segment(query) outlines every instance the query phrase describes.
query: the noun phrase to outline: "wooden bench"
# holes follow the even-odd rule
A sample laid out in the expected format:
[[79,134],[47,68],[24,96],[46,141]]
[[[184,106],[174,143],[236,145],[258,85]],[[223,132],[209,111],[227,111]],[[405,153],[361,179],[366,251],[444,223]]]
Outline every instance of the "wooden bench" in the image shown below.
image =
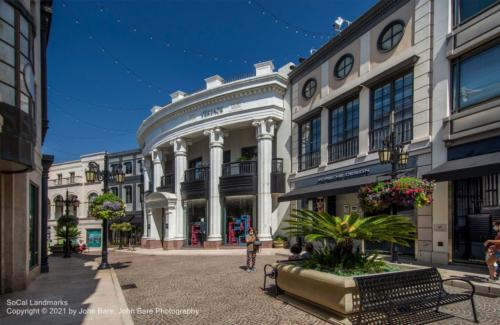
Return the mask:
[[[374,314],[385,315],[388,323],[391,324],[391,319],[395,316],[406,314],[412,314],[423,311],[433,309],[437,312],[441,306],[458,302],[470,300],[475,323],[478,322],[474,302],[475,287],[470,281],[454,278],[442,280],[441,276],[436,268],[421,269],[403,272],[388,273],[356,277],[354,279],[359,290],[360,302],[359,311],[357,317],[357,323],[360,324],[363,315]],[[463,293],[449,293],[443,288],[443,283],[450,280],[467,282],[471,288],[471,292]]]

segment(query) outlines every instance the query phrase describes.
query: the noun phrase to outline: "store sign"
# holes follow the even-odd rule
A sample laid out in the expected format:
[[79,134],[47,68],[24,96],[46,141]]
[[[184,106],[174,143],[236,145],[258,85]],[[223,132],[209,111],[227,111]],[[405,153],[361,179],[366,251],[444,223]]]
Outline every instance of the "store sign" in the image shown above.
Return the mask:
[[361,168],[363,169],[351,170],[337,173],[318,178],[317,180],[317,184],[322,184],[327,183],[344,180],[357,177],[366,176],[370,174],[370,169],[368,168]]
[[204,110],[201,113],[201,118],[207,118],[216,115],[222,114],[223,112],[223,106],[218,106],[220,107],[216,107]]

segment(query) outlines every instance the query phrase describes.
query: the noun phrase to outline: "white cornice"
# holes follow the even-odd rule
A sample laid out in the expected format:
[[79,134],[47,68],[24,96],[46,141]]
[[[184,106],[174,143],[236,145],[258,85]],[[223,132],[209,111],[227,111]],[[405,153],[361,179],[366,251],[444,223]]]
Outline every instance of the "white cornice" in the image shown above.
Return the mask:
[[164,121],[206,106],[230,100],[268,91],[274,91],[281,96],[285,95],[288,79],[278,73],[273,73],[266,75],[246,78],[225,84],[215,88],[203,90],[190,95],[174,103],[170,103],[147,118],[143,121],[137,131],[136,136],[140,144],[144,136],[149,130],[155,127],[155,125]]

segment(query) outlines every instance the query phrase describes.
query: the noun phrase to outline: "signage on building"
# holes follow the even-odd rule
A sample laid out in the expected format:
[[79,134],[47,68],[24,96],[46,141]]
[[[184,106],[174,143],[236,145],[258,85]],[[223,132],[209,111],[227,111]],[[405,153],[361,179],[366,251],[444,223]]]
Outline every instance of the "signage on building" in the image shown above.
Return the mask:
[[223,106],[218,106],[220,107],[216,107],[204,110],[201,113],[201,118],[206,118],[211,116],[218,115],[223,113]]
[[366,176],[370,174],[370,168],[361,168],[363,169],[351,170],[337,173],[318,178],[317,180],[317,184],[321,184],[333,182],[361,176]]

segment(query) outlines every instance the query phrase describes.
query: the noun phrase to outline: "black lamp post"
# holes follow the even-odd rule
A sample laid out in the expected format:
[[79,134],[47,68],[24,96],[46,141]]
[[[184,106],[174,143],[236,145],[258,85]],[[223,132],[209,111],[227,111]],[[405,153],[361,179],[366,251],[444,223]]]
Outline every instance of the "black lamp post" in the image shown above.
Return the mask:
[[[71,196],[70,198],[68,190],[66,190],[66,198],[63,200],[59,200],[55,201],[56,207],[62,208],[61,207],[65,206],[65,215],[67,219],[70,215],[70,207],[78,208],[80,203],[76,196]],[[69,229],[69,224],[66,224],[65,227],[66,234],[64,258],[68,258],[71,257],[71,246],[70,241],[68,237]],[[77,215],[73,215],[74,218],[77,218]]]
[[[404,149],[404,145],[396,143],[395,135],[394,120],[394,111],[392,111],[390,117],[390,133],[383,142],[383,146],[378,152],[380,164],[391,164],[391,180],[397,178],[398,167],[405,167],[408,162],[409,156],[408,152]],[[396,244],[391,244],[391,261],[396,263],[399,262],[398,257]],[[396,208],[393,204],[391,207],[391,214],[395,215],[397,212]]]
[[[108,168],[108,158],[105,153],[104,162],[104,170],[101,171],[99,165],[95,162],[92,161],[88,163],[88,168],[85,172],[86,179],[88,183],[103,182],[103,192],[107,193],[109,190],[108,182],[111,180],[117,183],[121,184],[124,182],[125,176],[121,164],[117,166],[115,170],[109,171]],[[108,220],[103,218],[102,223],[102,255],[101,262],[98,269],[106,269],[110,268],[108,261],[108,251],[107,247],[108,237]]]

